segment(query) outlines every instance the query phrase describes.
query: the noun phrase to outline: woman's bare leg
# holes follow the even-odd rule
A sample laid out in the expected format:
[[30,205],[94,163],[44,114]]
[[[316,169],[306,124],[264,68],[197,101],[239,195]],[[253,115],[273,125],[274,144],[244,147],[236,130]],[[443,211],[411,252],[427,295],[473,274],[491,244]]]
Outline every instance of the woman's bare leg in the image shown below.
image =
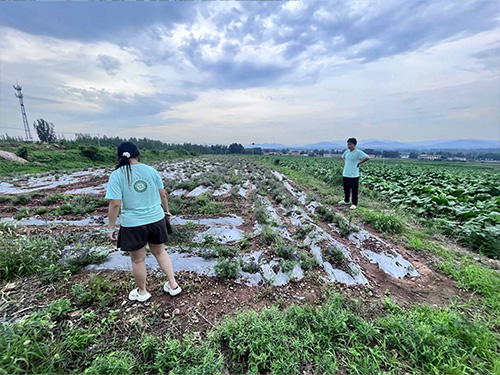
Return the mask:
[[170,287],[173,289],[176,289],[178,285],[175,279],[173,270],[172,263],[168,254],[165,250],[164,244],[153,244],[149,243],[149,245],[151,252],[155,257],[160,267],[166,275],[168,279]]
[[146,285],[146,280],[147,272],[145,263],[146,253],[145,246],[139,250],[130,252],[130,255],[132,263],[132,272],[137,286],[140,294],[147,294]]

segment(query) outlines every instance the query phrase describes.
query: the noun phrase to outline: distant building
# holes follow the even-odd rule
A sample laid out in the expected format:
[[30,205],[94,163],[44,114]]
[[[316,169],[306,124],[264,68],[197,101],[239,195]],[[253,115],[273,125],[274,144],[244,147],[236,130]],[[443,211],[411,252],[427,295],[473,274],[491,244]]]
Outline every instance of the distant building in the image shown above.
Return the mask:
[[400,158],[403,159],[408,159],[409,158],[409,154],[400,154]]
[[467,159],[463,157],[449,157],[451,158],[447,158],[447,160],[454,161],[463,161],[463,162],[467,161]]
[[436,155],[420,154],[418,157],[418,159],[425,160],[436,160],[441,159],[441,155]]
[[342,154],[336,154],[326,153],[322,156],[326,157],[335,158],[333,157],[337,158],[341,158],[342,156]]

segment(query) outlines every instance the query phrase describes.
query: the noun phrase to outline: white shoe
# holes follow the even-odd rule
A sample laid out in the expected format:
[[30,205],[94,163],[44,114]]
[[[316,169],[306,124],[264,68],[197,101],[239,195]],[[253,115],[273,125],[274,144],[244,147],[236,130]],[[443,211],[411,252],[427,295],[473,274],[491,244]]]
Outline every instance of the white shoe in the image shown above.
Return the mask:
[[164,285],[164,291],[168,293],[172,296],[178,295],[182,290],[179,285],[178,285],[176,289],[172,289],[170,286],[168,280]]
[[338,204],[343,205],[349,204],[343,200],[341,201],[339,201]]
[[355,205],[351,205],[350,208],[352,210],[356,209],[358,207]]
[[148,300],[151,296],[152,295],[148,292],[145,294],[140,294],[138,288],[136,288],[129,293],[129,300],[134,301],[144,302]]

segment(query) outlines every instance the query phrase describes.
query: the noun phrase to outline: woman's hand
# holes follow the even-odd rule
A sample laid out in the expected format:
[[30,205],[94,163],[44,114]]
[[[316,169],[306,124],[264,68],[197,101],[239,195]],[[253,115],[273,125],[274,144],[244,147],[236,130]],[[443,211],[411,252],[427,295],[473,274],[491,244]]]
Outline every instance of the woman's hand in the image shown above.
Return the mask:
[[165,217],[169,219],[172,215],[169,211],[165,211],[164,214],[165,212]]
[[107,234],[108,238],[112,241],[117,241],[116,234],[116,232],[114,228],[113,229],[109,229],[108,227],[107,231],[108,230]]

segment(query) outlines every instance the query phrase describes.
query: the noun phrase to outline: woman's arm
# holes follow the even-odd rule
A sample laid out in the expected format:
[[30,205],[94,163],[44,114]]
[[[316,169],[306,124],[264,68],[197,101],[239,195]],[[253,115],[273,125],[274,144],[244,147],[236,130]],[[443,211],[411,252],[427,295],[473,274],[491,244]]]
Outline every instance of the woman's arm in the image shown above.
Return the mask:
[[360,165],[365,162],[369,160],[370,159],[368,156],[364,158],[357,164],[358,168],[359,166]]
[[165,190],[166,189],[159,189],[160,199],[161,197],[162,206],[164,211],[167,216],[171,216],[170,212],[169,211],[167,194]]
[[120,210],[121,204],[121,200],[119,199],[111,199],[108,206],[108,237],[113,240],[117,240],[116,239],[114,231],[117,217],[118,217]]

